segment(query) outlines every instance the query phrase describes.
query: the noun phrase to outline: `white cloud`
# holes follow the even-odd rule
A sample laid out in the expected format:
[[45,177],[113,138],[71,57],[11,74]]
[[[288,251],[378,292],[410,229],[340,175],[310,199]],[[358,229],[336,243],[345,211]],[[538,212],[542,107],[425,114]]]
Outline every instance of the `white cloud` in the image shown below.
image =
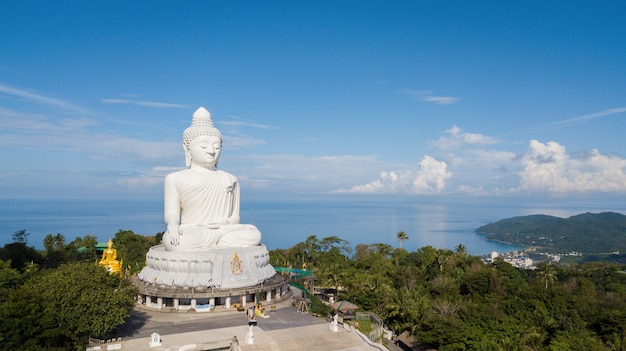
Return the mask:
[[187,106],[179,104],[159,102],[140,100],[115,99],[101,99],[101,102],[107,104],[132,104],[142,106],[158,108],[186,108]]
[[440,138],[430,144],[445,152],[437,156],[448,163],[450,169],[454,174],[458,192],[473,195],[498,195],[514,192],[534,192],[539,191],[562,194],[580,192],[626,192],[626,160],[615,156],[601,154],[598,150],[593,150],[576,157],[566,152],[565,147],[553,141],[544,144],[536,140],[531,140],[527,151],[520,155],[516,155],[512,152],[499,149],[494,150],[492,146],[501,142],[497,139],[480,134],[462,132],[460,128],[453,126]]
[[567,154],[565,147],[553,141],[544,144],[536,140],[531,140],[527,152],[520,157],[522,168],[520,174],[520,186],[514,191],[548,191],[554,193],[581,192],[626,192],[626,160],[615,156],[605,155],[596,150],[587,153],[576,159]]
[[431,157],[426,155],[420,163],[420,167],[416,178],[413,182],[413,191],[419,193],[438,193],[444,191],[446,181],[451,178],[452,174],[447,169],[447,164],[442,161],[438,161]]
[[626,193],[626,159],[611,155],[603,154],[595,150],[576,155],[568,154],[564,146],[554,142],[542,143],[536,140],[530,140],[528,150],[521,154],[493,147],[499,140],[482,134],[464,133],[455,125],[439,139],[431,144],[437,147],[440,152],[436,157],[424,156],[417,171],[382,171],[377,179],[349,187],[342,187],[332,193],[351,194],[423,194],[456,192],[472,196],[501,195],[516,193],[542,193],[563,194],[597,192]]
[[441,150],[453,150],[465,147],[479,145],[477,146],[491,145],[499,143],[499,140],[491,137],[475,133],[468,133],[462,132],[461,128],[455,125],[452,126],[452,127],[444,132],[444,136],[441,136],[438,140],[430,142],[431,145]]
[[421,99],[426,102],[433,102],[433,103],[442,105],[453,104],[457,102],[458,98],[453,97],[439,96],[425,96]]
[[484,195],[494,189],[511,187],[512,181],[516,184],[517,176],[514,172],[519,168],[514,162],[516,153],[492,147],[502,142],[498,139],[478,133],[465,133],[458,126],[454,125],[445,132],[440,138],[434,141],[428,141],[429,145],[437,149],[437,158],[446,162],[450,171],[454,173],[454,180],[451,186],[456,187],[457,192],[475,195]]
[[411,97],[425,102],[429,102],[441,105],[445,105],[457,103],[459,99],[455,97],[432,95],[433,93],[431,91],[423,90],[418,90],[404,89],[400,91],[406,95]]
[[408,172],[398,173],[394,171],[382,171],[378,180],[362,185],[356,185],[348,189],[339,189],[332,192],[346,194],[352,193],[369,194],[383,194],[398,193],[417,194],[440,193],[445,190],[446,181],[453,176],[447,169],[447,165],[444,161],[439,161],[427,155],[421,160],[419,169],[415,172]]
[[349,189],[340,189],[332,191],[332,193],[345,194],[351,193],[368,194],[374,194],[379,193],[383,194],[392,193],[397,193],[401,191],[401,189],[408,189],[410,182],[410,173],[406,173],[399,175],[393,171],[388,172],[386,171],[382,171],[379,178],[373,182],[361,185],[356,185]]

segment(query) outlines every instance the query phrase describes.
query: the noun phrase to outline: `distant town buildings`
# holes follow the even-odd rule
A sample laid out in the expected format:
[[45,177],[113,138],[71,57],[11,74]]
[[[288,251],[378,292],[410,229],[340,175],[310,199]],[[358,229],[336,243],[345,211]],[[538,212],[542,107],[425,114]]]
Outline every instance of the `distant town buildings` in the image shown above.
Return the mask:
[[534,269],[533,260],[529,257],[524,255],[524,252],[515,252],[507,253],[502,256],[499,255],[496,251],[492,251],[488,257],[484,258],[485,263],[492,263],[497,257],[501,257],[503,261],[508,263],[512,265],[517,268],[524,269]]

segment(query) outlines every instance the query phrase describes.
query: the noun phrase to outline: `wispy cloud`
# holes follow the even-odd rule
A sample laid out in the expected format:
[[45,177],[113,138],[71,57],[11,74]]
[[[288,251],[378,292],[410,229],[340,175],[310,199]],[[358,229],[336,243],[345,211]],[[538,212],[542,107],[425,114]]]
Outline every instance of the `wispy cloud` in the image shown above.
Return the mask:
[[268,124],[265,124],[252,121],[248,121],[241,119],[238,117],[233,116],[231,120],[221,121],[215,122],[218,124],[226,127],[233,128],[251,128],[268,130],[271,129],[277,129],[277,128]]
[[40,115],[22,112],[4,108],[0,108],[0,131],[5,132],[0,139],[0,147],[11,147],[23,149],[40,149],[44,147],[50,150],[63,150],[89,153],[93,158],[102,159],[126,158],[130,160],[157,160],[173,157],[179,149],[179,144],[170,142],[156,142],[136,139],[117,134],[106,132],[95,132],[87,128],[97,124],[94,120],[83,118],[52,118]]
[[[0,107],[0,148],[7,147],[22,149],[40,149],[72,151],[90,154],[92,158],[100,159],[125,158],[132,162],[145,159],[157,160],[173,156],[173,150],[178,151],[178,146],[172,143],[141,140],[110,132],[96,131],[92,127],[100,124],[96,118],[85,117],[97,114],[79,106],[62,100],[38,94],[0,84],[0,93],[24,100],[29,104],[14,108]],[[34,103],[44,106],[36,112],[32,112]],[[62,111],[53,111],[58,108]]]
[[458,98],[453,97],[439,96],[425,96],[421,99],[426,102],[433,102],[433,103],[442,105],[453,104],[457,102]]
[[150,189],[161,186],[166,175],[172,172],[180,170],[180,167],[171,167],[155,166],[148,170],[144,170],[135,174],[121,174],[118,178],[117,183],[121,188],[130,190],[131,191],[135,190]]
[[184,105],[171,103],[159,102],[140,100],[116,99],[101,99],[101,102],[107,104],[131,104],[141,106],[151,107],[158,108],[185,108],[188,106]]
[[225,146],[229,148],[242,148],[259,145],[263,145],[267,143],[267,140],[255,138],[247,135],[224,135],[223,137]]
[[626,112],[626,107],[618,107],[614,108],[608,109],[595,113],[582,116],[569,119],[562,120],[550,123],[550,125],[556,125],[560,126],[572,124],[577,124],[599,118],[607,116],[621,113]]
[[268,124],[260,123],[250,120],[245,120],[236,116],[229,116],[230,120],[221,120],[215,121],[219,129],[223,129],[224,141],[228,147],[241,148],[258,145],[266,144],[266,140],[252,136],[243,131],[245,129],[270,130],[277,129],[277,128]]
[[[3,140],[12,136],[17,138],[21,138],[21,134],[28,134],[41,133],[49,135],[66,133],[75,130],[84,128],[88,126],[98,125],[95,120],[83,117],[77,117],[71,118],[67,117],[54,120],[42,115],[34,113],[23,112],[7,108],[0,107],[0,120],[1,124],[0,131],[7,131],[11,134],[3,136]],[[4,144],[2,141],[0,145]]]
[[455,104],[460,100],[455,97],[435,95],[434,96],[432,91],[424,90],[418,90],[404,89],[399,92],[412,98],[420,100],[425,102],[429,102],[441,105]]
[[0,93],[19,98],[27,101],[49,106],[52,106],[76,113],[86,114],[88,111],[81,107],[59,99],[44,96],[34,93],[20,89],[15,88],[0,84]]

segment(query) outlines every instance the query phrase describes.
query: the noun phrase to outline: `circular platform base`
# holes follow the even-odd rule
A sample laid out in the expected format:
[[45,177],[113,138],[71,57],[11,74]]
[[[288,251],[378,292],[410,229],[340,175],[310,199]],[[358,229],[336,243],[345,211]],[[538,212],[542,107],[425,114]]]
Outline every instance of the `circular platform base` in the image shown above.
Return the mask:
[[141,308],[166,312],[211,312],[219,308],[231,309],[249,304],[262,303],[267,306],[290,297],[292,293],[288,286],[291,278],[287,276],[275,275],[274,277],[257,285],[239,288],[219,289],[203,287],[195,288],[186,288],[149,284],[136,278],[132,279],[139,291],[137,302]]
[[249,247],[222,249],[209,249],[201,251],[167,251],[161,244],[150,248],[146,256],[147,265],[139,274],[139,279],[146,284],[163,287],[188,288],[226,289],[250,287],[261,283],[275,276],[276,272],[269,262],[269,253],[264,245]]

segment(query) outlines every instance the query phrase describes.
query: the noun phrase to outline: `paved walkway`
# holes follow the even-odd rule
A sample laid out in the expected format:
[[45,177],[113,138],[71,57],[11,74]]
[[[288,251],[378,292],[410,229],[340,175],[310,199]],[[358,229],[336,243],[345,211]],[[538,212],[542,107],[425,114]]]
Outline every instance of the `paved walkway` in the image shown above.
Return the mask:
[[[118,330],[117,336],[121,336],[123,341],[102,346],[101,350],[113,349],[130,350],[172,351],[177,350],[193,351],[200,350],[228,350],[235,336],[242,351],[262,350],[283,351],[309,350],[346,351],[375,350],[353,332],[340,327],[338,332],[329,331],[329,322],[324,319],[301,313],[291,305],[292,297],[276,304],[276,313],[268,312],[270,319],[257,318],[258,324],[253,330],[253,344],[247,344],[246,334],[249,330],[245,313],[228,310],[205,313],[184,313],[156,312],[143,309],[134,311],[128,322]],[[151,335],[154,331],[160,335],[161,346],[150,347]],[[300,291],[292,287],[295,296],[300,296]]]

